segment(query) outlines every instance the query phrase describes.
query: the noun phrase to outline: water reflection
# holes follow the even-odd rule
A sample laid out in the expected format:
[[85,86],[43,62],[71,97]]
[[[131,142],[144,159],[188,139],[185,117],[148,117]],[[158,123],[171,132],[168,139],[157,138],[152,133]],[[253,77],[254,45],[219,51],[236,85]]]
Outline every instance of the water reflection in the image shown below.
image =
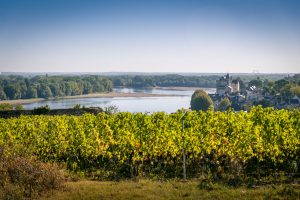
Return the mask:
[[[34,109],[32,108],[43,106],[47,104],[53,109],[66,108],[71,108],[78,104],[87,107],[103,107],[111,105],[114,105],[118,107],[120,111],[137,112],[154,112],[163,111],[169,113],[175,112],[179,109],[184,108],[190,108],[190,98],[195,89],[181,91],[181,90],[152,89],[144,89],[122,88],[114,88],[114,92],[133,93],[140,93],[161,94],[182,95],[184,96],[160,97],[126,97],[104,98],[89,98],[67,99],[51,100],[35,103],[23,105],[25,109]],[[204,89],[209,93],[215,93],[215,88]]]

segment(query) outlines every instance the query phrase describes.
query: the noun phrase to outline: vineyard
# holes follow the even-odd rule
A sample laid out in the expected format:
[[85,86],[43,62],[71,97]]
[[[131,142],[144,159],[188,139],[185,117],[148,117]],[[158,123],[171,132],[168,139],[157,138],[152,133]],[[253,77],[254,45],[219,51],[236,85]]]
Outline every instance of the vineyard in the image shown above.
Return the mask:
[[66,166],[68,170],[85,173],[95,177],[117,177],[154,176],[170,178],[175,177],[182,177],[182,156],[183,148],[186,155],[187,177],[197,177],[204,173],[210,173],[216,178],[226,174],[235,174],[239,176],[266,176],[271,174],[284,173],[294,176],[299,176],[300,156],[300,111],[276,110],[269,108],[265,109],[257,107],[248,112],[236,112],[232,111],[220,112],[207,111],[167,114],[160,112],[151,114],[135,113],[137,114],[123,112],[111,115],[103,113],[97,115],[87,114],[80,116],[22,116],[18,118],[0,119],[0,146],[5,146],[11,148],[21,148],[22,152],[29,154],[45,162],[56,162]]

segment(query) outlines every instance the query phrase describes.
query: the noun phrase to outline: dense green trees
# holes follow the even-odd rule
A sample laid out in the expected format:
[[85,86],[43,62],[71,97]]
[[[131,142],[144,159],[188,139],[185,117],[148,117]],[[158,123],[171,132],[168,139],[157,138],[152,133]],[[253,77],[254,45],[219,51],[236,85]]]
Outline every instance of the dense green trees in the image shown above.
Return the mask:
[[231,101],[227,98],[223,98],[220,102],[219,107],[218,105],[218,110],[221,111],[226,111],[231,105]]
[[173,74],[169,74],[171,75],[152,75],[154,76],[136,75],[137,76],[128,75],[112,76],[110,77],[114,85],[114,86],[127,87],[152,87],[156,86],[161,87],[210,87],[215,87],[216,83],[216,80],[220,77],[216,75],[206,76],[185,76]]
[[[108,77],[112,80],[114,86],[119,87],[156,87],[154,86],[163,87],[212,87],[212,88],[216,86],[216,81],[220,78],[221,74],[217,75],[218,74],[197,75],[199,76],[193,75],[186,75],[170,74],[168,75],[116,75]],[[258,87],[262,89],[263,81],[261,81],[266,79],[271,81],[271,82],[280,80],[285,76],[281,74],[261,74],[259,75],[243,74],[240,75],[233,75],[233,83],[239,81],[240,85],[240,89],[243,94],[246,89],[247,85],[254,85]]]
[[249,87],[255,86],[256,88],[261,89],[263,86],[263,82],[258,76],[257,79],[255,79],[251,80],[248,84],[248,88]]
[[30,86],[27,91],[27,93],[26,98],[38,98],[37,87],[35,86]]
[[[267,79],[263,81],[262,92],[262,94],[267,95],[271,95],[280,97],[281,100],[287,102],[285,103],[289,103],[290,99],[295,95],[299,96],[300,98],[300,77],[297,73],[296,75],[275,81],[267,80]],[[264,107],[265,107],[270,105],[266,104],[267,101],[264,101],[264,105],[265,104]],[[257,102],[260,104],[258,105],[263,105],[259,103],[261,102]]]
[[109,78],[101,76],[36,76],[29,78],[21,76],[0,76],[0,100],[7,100],[33,98],[47,98],[67,96],[86,94],[100,92],[106,92],[112,90],[112,82]]
[[191,100],[191,109],[194,110],[198,111],[201,110],[206,111],[210,108],[213,108],[213,102],[209,95],[204,91],[202,90],[196,90],[193,94]]
[[4,88],[4,92],[5,92],[8,99],[20,99],[22,97],[21,94],[21,88],[20,84],[16,84],[10,83],[5,86],[3,86]]

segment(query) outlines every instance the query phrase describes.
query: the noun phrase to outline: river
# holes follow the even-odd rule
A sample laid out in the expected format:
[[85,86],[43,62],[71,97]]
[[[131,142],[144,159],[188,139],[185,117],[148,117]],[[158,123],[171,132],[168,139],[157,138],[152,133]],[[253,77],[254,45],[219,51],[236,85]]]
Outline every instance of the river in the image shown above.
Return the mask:
[[[193,88],[185,88],[184,90],[178,89],[167,89],[162,88],[158,89],[149,89],[117,88],[112,89],[114,92],[131,93],[163,94],[164,95],[180,95],[180,96],[146,97],[121,97],[105,98],[101,97],[91,98],[61,99],[55,100],[48,100],[40,102],[33,103],[22,105],[26,109],[33,109],[37,107],[43,106],[47,104],[52,109],[71,108],[78,104],[82,106],[89,107],[104,107],[112,105],[117,106],[120,111],[137,112],[154,112],[163,111],[167,113],[175,112],[179,109],[184,108],[186,109],[190,107],[190,103],[191,97],[195,89]],[[208,93],[215,93],[215,88],[201,88]]]

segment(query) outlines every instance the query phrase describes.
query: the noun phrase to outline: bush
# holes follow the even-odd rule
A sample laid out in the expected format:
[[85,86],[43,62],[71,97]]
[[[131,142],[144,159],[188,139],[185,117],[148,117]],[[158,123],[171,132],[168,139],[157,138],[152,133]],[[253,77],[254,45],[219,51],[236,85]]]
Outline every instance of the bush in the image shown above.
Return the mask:
[[218,109],[220,111],[226,111],[231,105],[231,101],[226,97],[227,98],[223,98],[220,102]]
[[15,110],[24,110],[23,106],[20,104],[19,104],[15,106]]
[[106,112],[108,114],[117,114],[115,113],[119,112],[119,108],[115,105],[111,105],[104,107],[104,112]]
[[213,108],[213,102],[209,95],[204,91],[202,90],[196,90],[193,94],[191,100],[191,109],[194,110],[198,111],[200,110],[207,111],[208,109]]
[[48,105],[44,105],[46,106],[43,106],[36,108],[33,109],[33,114],[41,115],[42,114],[46,114],[50,112],[50,107]]
[[73,108],[74,109],[81,109],[81,105],[80,104],[76,104]]
[[11,150],[12,148],[9,149],[2,146],[0,149],[0,199],[22,199],[26,197],[34,197],[39,195],[50,190],[57,189],[63,184],[64,177],[61,171],[58,166],[54,163],[44,163],[37,160],[18,153]]

